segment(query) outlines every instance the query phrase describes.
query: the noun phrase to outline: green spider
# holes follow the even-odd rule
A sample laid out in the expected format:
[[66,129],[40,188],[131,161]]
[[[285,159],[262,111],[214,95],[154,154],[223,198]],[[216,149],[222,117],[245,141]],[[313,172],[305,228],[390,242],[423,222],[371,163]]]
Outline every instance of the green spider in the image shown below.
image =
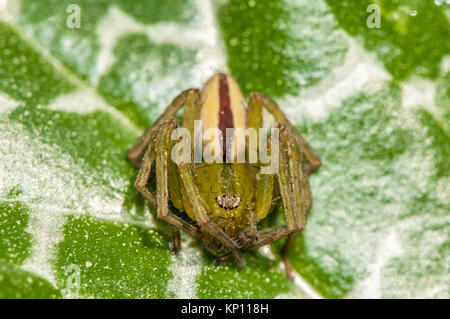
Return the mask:
[[[138,139],[128,153],[128,157],[135,166],[140,168],[135,185],[137,189],[157,210],[158,217],[173,226],[173,251],[180,249],[180,230],[190,234],[203,242],[205,248],[218,257],[219,263],[233,256],[239,267],[245,267],[241,252],[254,250],[287,236],[281,254],[289,277],[291,268],[287,255],[299,231],[304,228],[306,215],[310,210],[312,202],[308,178],[321,164],[319,157],[288,120],[279,107],[271,98],[259,93],[252,93],[247,108],[239,86],[230,75],[218,73],[207,82],[202,90],[192,89],[184,91],[174,99],[155,123]],[[214,163],[176,162],[169,156],[177,142],[171,137],[178,124],[174,116],[185,105],[182,127],[194,134],[194,121],[201,119],[204,131],[209,128],[216,128],[226,136],[225,128],[262,128],[263,107],[278,121],[279,139],[278,170],[270,174],[261,174],[261,163]],[[281,197],[284,206],[286,225],[258,231],[258,222],[265,218],[277,204]],[[156,160],[156,195],[148,189],[148,184],[154,173],[152,166]],[[169,210],[169,199],[178,211],[187,213],[191,221],[182,218]],[[222,144],[225,155],[225,140],[212,135],[211,142]],[[230,145],[235,146],[232,135]],[[308,164],[303,164],[303,158],[307,160]],[[271,144],[271,136],[266,143]]]

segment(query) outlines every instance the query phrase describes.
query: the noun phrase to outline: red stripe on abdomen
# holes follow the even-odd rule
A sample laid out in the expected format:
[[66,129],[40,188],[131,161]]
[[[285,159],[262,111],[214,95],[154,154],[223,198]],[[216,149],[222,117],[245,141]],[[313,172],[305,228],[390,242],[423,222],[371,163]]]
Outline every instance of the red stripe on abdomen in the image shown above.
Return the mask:
[[226,75],[221,73],[219,76],[219,99],[220,103],[219,114],[219,129],[222,133],[222,141],[223,157],[226,157],[226,144],[225,138],[229,140],[228,144],[233,146],[233,135],[226,137],[226,128],[234,128],[233,117],[233,113],[232,113],[230,96],[229,92],[229,88]]

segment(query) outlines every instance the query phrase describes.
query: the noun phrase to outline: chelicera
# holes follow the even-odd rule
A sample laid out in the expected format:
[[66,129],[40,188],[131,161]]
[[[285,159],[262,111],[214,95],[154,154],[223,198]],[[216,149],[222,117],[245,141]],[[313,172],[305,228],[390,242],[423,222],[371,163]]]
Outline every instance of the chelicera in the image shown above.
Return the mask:
[[[259,93],[252,93],[247,106],[237,82],[228,74],[218,73],[206,82],[202,90],[188,89],[177,96],[158,119],[135,143],[128,153],[128,158],[140,170],[134,187],[156,208],[158,217],[172,225],[174,230],[173,248],[176,252],[180,247],[180,230],[185,232],[201,240],[205,248],[218,257],[220,261],[233,257],[239,267],[244,267],[244,261],[240,253],[254,250],[287,236],[281,253],[289,276],[291,269],[287,255],[297,234],[304,228],[306,215],[310,210],[312,201],[308,178],[321,164],[319,157],[311,147],[289,121],[280,108],[271,98]],[[172,150],[180,139],[174,140],[171,134],[180,126],[174,116],[184,106],[184,113],[181,127],[189,131],[193,137],[195,132],[194,123],[200,120],[204,131],[213,127],[223,133],[222,137],[211,136],[212,144],[217,143],[226,155],[227,147],[240,148],[235,143],[236,136],[226,134],[227,129],[232,128],[261,128],[264,108],[276,119],[279,137],[278,169],[270,174],[262,173],[262,163],[257,163],[225,161],[209,163],[192,161],[176,162],[171,158]],[[266,229],[258,229],[259,222],[272,212],[281,198],[284,207],[285,225]],[[156,193],[151,192],[148,186],[152,176],[156,176]],[[193,149],[197,146],[191,141],[189,147]],[[169,208],[169,200],[177,211]],[[186,214],[190,219],[182,218],[179,214]],[[270,136],[267,140],[267,145],[273,142]]]

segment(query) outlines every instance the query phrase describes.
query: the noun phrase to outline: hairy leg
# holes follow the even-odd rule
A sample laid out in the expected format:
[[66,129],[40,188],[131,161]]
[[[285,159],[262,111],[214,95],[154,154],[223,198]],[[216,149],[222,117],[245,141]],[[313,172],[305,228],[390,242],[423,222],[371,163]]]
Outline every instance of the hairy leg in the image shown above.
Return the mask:
[[[182,219],[176,215],[169,211],[168,204],[168,170],[167,172],[168,148],[171,131],[176,127],[176,119],[161,122],[157,127],[156,145],[150,144],[146,153],[141,167],[139,171],[137,180],[135,186],[140,193],[147,199],[148,199],[157,210],[158,217],[167,222],[176,228],[186,232],[198,238],[202,238],[202,232],[198,228]],[[157,198],[148,190],[147,185],[151,172],[152,164],[156,158],[157,184]],[[175,246],[180,242],[175,238]],[[176,237],[179,235],[175,234]]]
[[200,194],[196,185],[191,163],[180,163],[179,168],[180,174],[190,203],[192,207],[192,210],[196,220],[202,230],[210,234],[231,251],[236,262],[239,267],[244,267],[244,261],[241,256],[239,250],[240,246],[221,229],[216,226],[209,218],[201,200]]
[[179,94],[171,103],[161,115],[147,130],[142,136],[138,138],[129,151],[128,150],[127,156],[132,163],[137,167],[140,167],[141,163],[141,158],[142,154],[155,136],[156,128],[164,121],[173,117],[179,109],[185,105],[190,100],[196,99],[199,94],[198,89],[189,89]]
[[[298,198],[301,194],[301,204],[303,219],[302,223],[304,223],[304,216],[310,211],[312,204],[312,200],[308,177],[313,172],[319,168],[321,164],[320,158],[309,144],[295,128],[290,122],[275,101],[265,95],[258,93],[252,93],[250,99],[249,106],[249,110],[258,117],[252,125],[262,125],[262,120],[259,120],[262,106],[266,108],[274,117],[278,123],[285,126],[290,129],[300,150],[300,153],[291,147],[291,154],[296,152],[301,161],[303,155],[307,159],[308,163],[303,169],[304,174],[295,173],[294,179],[300,180],[300,183],[294,181],[294,187],[293,191],[296,193]],[[287,255],[294,242],[299,231],[289,233],[283,226],[278,229],[263,231],[267,237],[261,241],[265,244],[273,240],[277,240],[282,237],[287,233],[289,237],[282,249],[281,254],[286,266],[286,271],[289,275],[291,268]],[[296,165],[293,161],[289,169]],[[283,200],[286,208],[287,203]],[[280,163],[280,167],[285,166]],[[295,172],[295,167],[293,171]]]
[[305,166],[304,171],[309,175],[320,167],[321,163],[320,158],[314,150],[309,144],[295,128],[290,122],[275,101],[274,101],[269,97],[260,93],[252,93],[250,99],[249,105],[253,104],[255,105],[260,104],[266,108],[274,117],[279,124],[283,124],[291,128],[294,133],[296,139],[302,152],[305,156],[309,164]]
[[304,182],[307,177],[302,168],[302,161],[301,152],[295,138],[291,128],[280,123],[280,146],[278,176],[279,186],[284,208],[286,221],[286,225],[261,231],[258,235],[259,240],[247,249],[253,250],[278,240],[286,236],[289,236],[287,243],[283,248],[282,253],[282,257],[286,267],[286,273],[290,276],[291,269],[287,254],[297,233],[304,228],[307,205],[309,193],[304,188]]
[[172,245],[172,247],[171,251],[175,253],[179,253],[178,252],[181,248],[181,235],[179,229],[175,227],[173,227]]
[[[190,224],[169,211],[168,204],[169,195],[168,188],[168,145],[170,145],[170,135],[177,125],[176,120],[172,118],[164,121],[155,127],[155,137],[156,143],[150,143],[146,153],[135,184],[136,188],[157,208],[158,217],[179,229],[199,238],[203,237],[203,232],[207,232],[216,238],[226,247],[231,251],[239,267],[244,267],[244,262],[239,252],[237,243],[233,240],[214,224],[209,219],[200,199],[200,195],[196,186],[191,168],[188,163],[180,163],[179,168],[182,180],[190,203],[191,203],[197,223],[200,225],[200,229]],[[156,158],[157,195],[156,197],[148,190],[147,185],[150,175],[153,162]]]
[[[257,172],[256,180],[255,209],[257,213],[258,220],[261,220],[266,217],[270,210],[272,203],[273,192],[274,186],[275,174],[261,174],[261,170]],[[262,112],[263,108],[261,99],[250,98],[247,112],[247,127],[259,130],[263,125]],[[267,150],[271,151],[271,138],[269,137],[267,141]],[[260,143],[258,135],[258,142],[257,146],[259,152]],[[257,166],[261,165],[258,161]]]

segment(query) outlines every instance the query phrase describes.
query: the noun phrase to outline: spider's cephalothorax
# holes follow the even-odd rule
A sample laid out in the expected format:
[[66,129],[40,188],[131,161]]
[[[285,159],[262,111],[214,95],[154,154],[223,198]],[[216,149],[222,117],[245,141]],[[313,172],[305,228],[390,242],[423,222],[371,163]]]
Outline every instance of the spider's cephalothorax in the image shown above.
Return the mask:
[[[240,267],[244,265],[240,252],[253,250],[284,237],[289,236],[282,252],[288,274],[290,270],[287,253],[297,233],[304,227],[305,217],[311,206],[311,197],[308,180],[308,175],[320,166],[320,159],[289,121],[275,102],[264,94],[252,93],[247,108],[239,86],[231,76],[220,73],[209,79],[202,90],[189,89],[177,96],[160,117],[137,141],[128,153],[129,159],[140,168],[135,186],[157,209],[158,217],[174,226],[174,250],[180,246],[179,229],[201,239],[207,249],[222,259],[232,256]],[[244,131],[249,128],[258,130],[262,125],[263,107],[278,121],[279,152],[270,155],[277,157],[278,169],[270,173],[264,172],[261,161],[249,162],[247,154],[251,151],[247,143],[238,143],[245,139]],[[257,223],[270,213],[280,197],[284,206],[286,225],[259,231]],[[206,160],[205,153],[200,152],[202,161],[176,161],[170,156],[180,140],[186,141],[188,149],[195,153],[198,148],[208,150],[215,161]],[[179,126],[174,116],[184,105],[184,116],[182,126],[191,138],[184,136],[172,139],[174,131]],[[179,212],[185,212],[193,222],[187,221],[169,210],[169,199]],[[156,194],[152,193],[147,186],[151,175],[156,173]],[[199,145],[195,142],[198,122],[204,136]],[[269,137],[266,144],[259,143],[257,147],[273,145],[274,141]],[[243,154],[245,161],[236,161]],[[189,155],[186,159],[193,159],[195,155]],[[156,161],[156,170],[151,169]]]

